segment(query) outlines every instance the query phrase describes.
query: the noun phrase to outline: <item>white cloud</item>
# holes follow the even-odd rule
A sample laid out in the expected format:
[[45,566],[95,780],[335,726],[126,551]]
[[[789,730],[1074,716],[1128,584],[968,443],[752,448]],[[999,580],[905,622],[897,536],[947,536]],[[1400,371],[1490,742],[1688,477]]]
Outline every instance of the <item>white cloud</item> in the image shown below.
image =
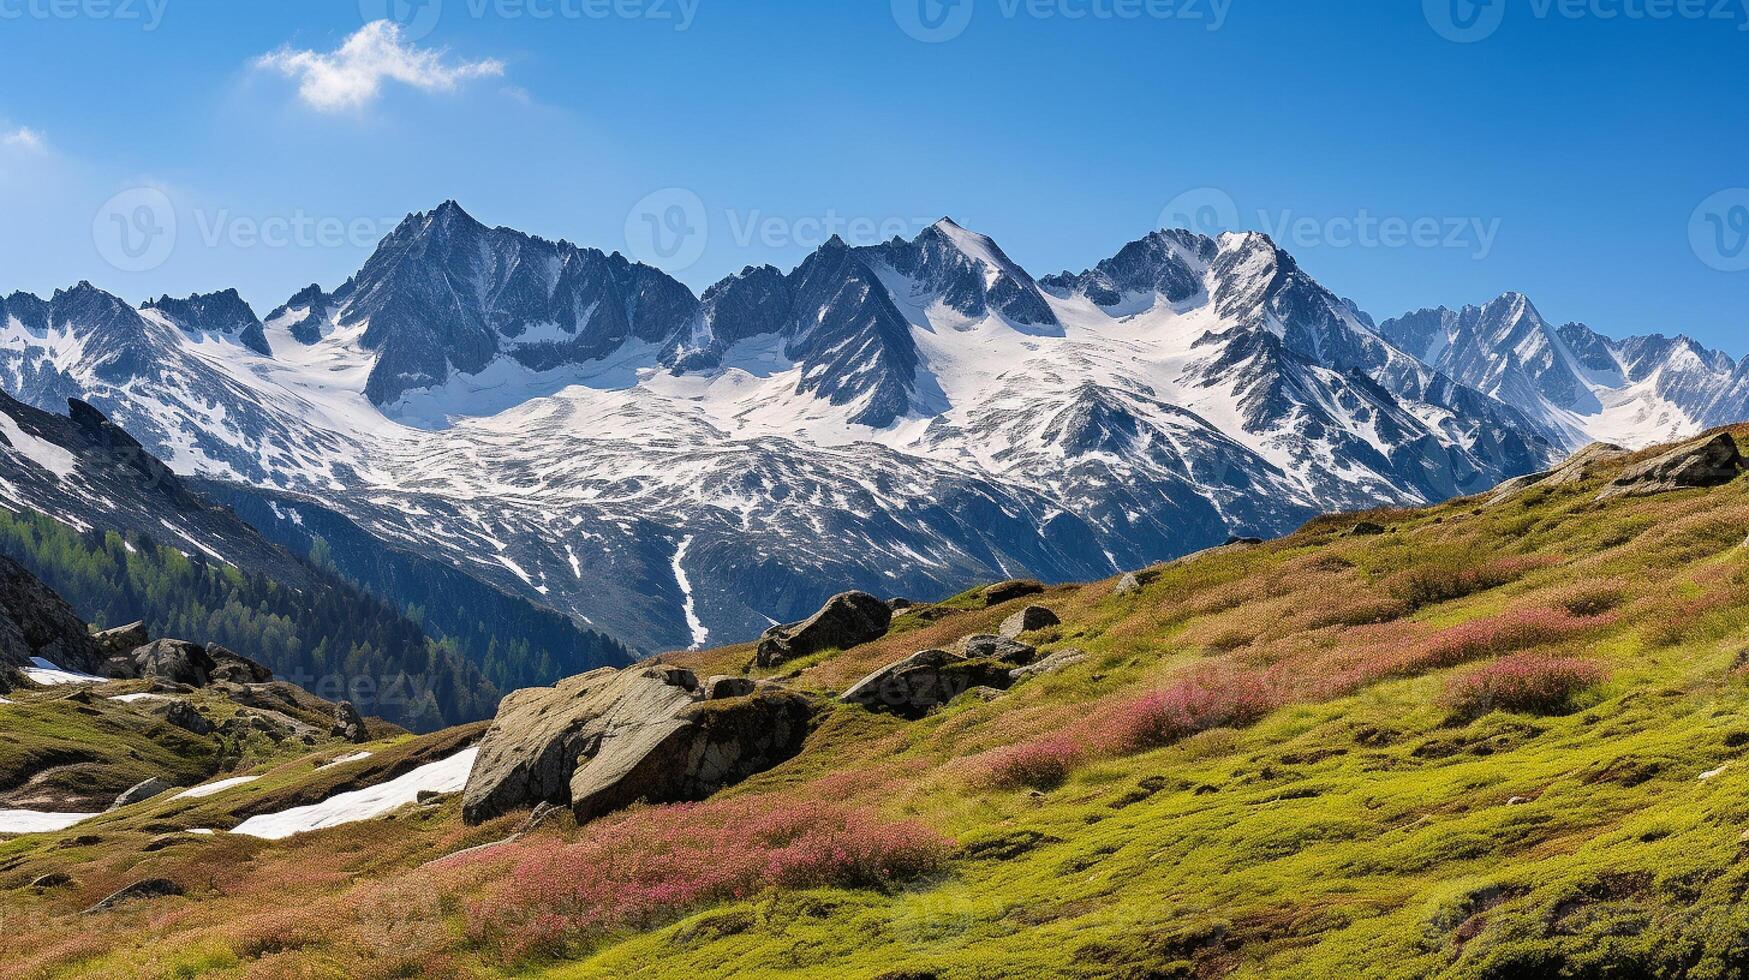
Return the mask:
[[46,149],[46,142],[41,133],[26,127],[19,127],[13,130],[0,132],[0,144],[11,147],[34,151],[41,151]]
[[383,19],[365,25],[331,53],[287,48],[256,58],[255,67],[277,71],[298,81],[299,98],[316,110],[330,112],[363,107],[378,98],[385,80],[398,82],[426,91],[452,91],[464,80],[503,75],[504,63],[491,59],[473,62],[448,62],[443,49],[421,49],[403,36],[400,26]]

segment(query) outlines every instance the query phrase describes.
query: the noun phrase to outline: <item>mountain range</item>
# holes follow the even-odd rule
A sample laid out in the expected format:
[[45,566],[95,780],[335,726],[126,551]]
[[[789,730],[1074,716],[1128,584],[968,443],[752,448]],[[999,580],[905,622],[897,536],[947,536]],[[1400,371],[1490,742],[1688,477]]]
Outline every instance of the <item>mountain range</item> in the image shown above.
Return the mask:
[[977,581],[1028,575],[1055,581],[1093,579],[1241,537],[1278,535],[1325,511],[1443,501],[1535,470],[1596,438],[1640,446],[1749,416],[1749,367],[1683,338],[1609,339],[1577,323],[1554,328],[1519,294],[1460,311],[1424,310],[1380,323],[1318,283],[1264,234],[1155,231],[1085,271],[1034,278],[990,239],[945,219],[911,239],[854,247],[834,237],[794,269],[748,268],[697,295],[669,275],[618,255],[482,224],[452,202],[405,218],[352,278],[331,291],[313,284],[261,319],[232,291],[132,305],[93,286],[0,299],[0,387],[44,410],[84,400],[283,544],[311,547],[287,507],[354,529],[361,537],[331,560],[353,581],[371,580],[372,542],[429,560],[647,651],[740,640],[805,615],[843,587],[934,599]]

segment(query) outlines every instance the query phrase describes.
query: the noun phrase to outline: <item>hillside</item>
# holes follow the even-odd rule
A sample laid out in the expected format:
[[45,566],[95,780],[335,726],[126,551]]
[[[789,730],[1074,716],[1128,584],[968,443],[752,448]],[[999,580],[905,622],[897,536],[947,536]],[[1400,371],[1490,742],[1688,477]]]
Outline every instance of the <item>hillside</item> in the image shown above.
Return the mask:
[[[796,757],[699,803],[638,807],[579,826],[565,810],[463,822],[457,797],[278,842],[225,833],[154,851],[145,845],[168,828],[229,828],[290,798],[319,800],[336,786],[306,758],[268,768],[259,788],[207,800],[197,815],[146,805],[67,831],[0,842],[0,969],[24,975],[331,976],[463,975],[841,977],[1734,977],[1749,973],[1742,856],[1749,818],[1749,682],[1744,679],[1749,607],[1749,489],[1733,447],[1717,440],[1674,457],[1589,450],[1552,475],[1432,507],[1324,517],[1272,543],[1238,543],[1122,577],[1028,594],[974,592],[896,613],[884,637],[843,650],[818,650],[757,673],[819,700],[812,732]],[[914,717],[835,698],[878,667],[996,629],[1030,604],[1048,607],[1061,622],[1019,636],[1059,669],[993,690],[989,661],[957,662],[976,689]],[[742,646],[670,655],[662,667],[738,675],[759,656]],[[184,893],[81,914],[117,887],[148,877],[177,882]],[[385,754],[463,745],[476,729],[376,744]],[[71,877],[60,887],[28,887],[48,873]],[[1656,462],[1643,481],[1614,485]]]

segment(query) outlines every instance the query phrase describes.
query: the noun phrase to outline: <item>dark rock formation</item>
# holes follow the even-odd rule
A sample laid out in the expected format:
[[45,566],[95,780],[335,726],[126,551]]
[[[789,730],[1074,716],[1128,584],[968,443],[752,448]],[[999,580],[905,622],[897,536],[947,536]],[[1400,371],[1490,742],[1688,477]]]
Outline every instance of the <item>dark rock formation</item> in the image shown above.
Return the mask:
[[83,914],[94,914],[104,912],[131,901],[183,895],[184,889],[172,880],[161,878],[152,878],[135,882],[115,892],[87,910]]
[[1025,633],[1060,624],[1060,618],[1049,608],[1036,605],[1029,605],[1005,619],[997,631],[1002,637],[1015,638]]
[[102,664],[104,657],[99,645],[70,607],[26,569],[10,559],[0,556],[0,667],[27,667],[33,658],[40,658],[72,671],[93,672]]
[[1039,581],[1023,579],[1015,579],[994,584],[983,589],[982,595],[986,606],[995,606],[1011,600],[1044,592],[1044,586]]
[[883,637],[891,625],[892,608],[872,595],[862,592],[846,592],[833,597],[812,617],[799,623],[772,627],[761,637],[756,654],[756,664],[765,669],[828,649],[844,650]]

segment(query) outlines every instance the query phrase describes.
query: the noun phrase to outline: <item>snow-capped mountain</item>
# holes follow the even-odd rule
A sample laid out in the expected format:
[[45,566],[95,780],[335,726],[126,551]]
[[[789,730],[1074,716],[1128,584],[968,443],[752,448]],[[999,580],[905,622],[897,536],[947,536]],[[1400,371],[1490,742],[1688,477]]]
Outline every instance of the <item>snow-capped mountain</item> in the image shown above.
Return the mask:
[[13,295],[0,304],[0,383],[28,402],[57,408],[68,395],[89,399],[181,470],[318,502],[392,545],[425,554],[649,649],[740,639],[804,614],[844,586],[927,597],[1010,574],[1084,580],[1249,534],[1274,534],[1327,510],[1444,499],[1544,466],[1569,438],[1537,401],[1524,407],[1404,352],[1432,353],[1325,290],[1264,235],[1154,232],[1085,272],[1035,279],[989,239],[945,219],[913,239],[855,248],[835,238],[790,271],[751,267],[696,296],[664,273],[613,254],[483,226],[452,203],[407,217],[352,279],[331,292],[314,284],[256,323],[221,294],[134,308],[84,283],[47,300]]
[[1380,324],[1378,333],[1450,377],[1524,410],[1560,445],[1571,450],[1596,439],[1636,446],[1676,439],[1705,428],[1749,418],[1749,369],[1721,352],[1708,350],[1687,337],[1643,336],[1614,341],[1577,322],[1557,327],[1545,320],[1525,295],[1509,292],[1481,307],[1423,309]]

